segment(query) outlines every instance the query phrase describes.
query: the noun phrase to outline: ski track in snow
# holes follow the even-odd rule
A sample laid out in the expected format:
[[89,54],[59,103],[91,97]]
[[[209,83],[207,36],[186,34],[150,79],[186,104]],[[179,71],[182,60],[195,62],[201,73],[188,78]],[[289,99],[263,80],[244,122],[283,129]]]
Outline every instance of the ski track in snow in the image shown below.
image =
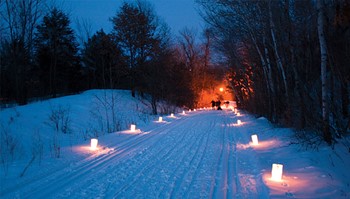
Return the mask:
[[96,155],[71,164],[66,168],[58,168],[50,173],[43,174],[14,187],[3,190],[4,197],[14,197],[13,193],[21,198],[149,198],[269,198],[268,189],[263,182],[262,175],[254,151],[244,152],[237,151],[237,143],[241,141],[248,142],[250,130],[259,128],[258,124],[251,126],[248,130],[241,126],[232,125],[240,118],[253,123],[255,119],[245,116],[235,116],[229,111],[199,111],[181,116],[177,119],[169,119],[169,123],[163,123],[153,129],[133,136],[126,140],[107,147],[111,149],[108,153]]

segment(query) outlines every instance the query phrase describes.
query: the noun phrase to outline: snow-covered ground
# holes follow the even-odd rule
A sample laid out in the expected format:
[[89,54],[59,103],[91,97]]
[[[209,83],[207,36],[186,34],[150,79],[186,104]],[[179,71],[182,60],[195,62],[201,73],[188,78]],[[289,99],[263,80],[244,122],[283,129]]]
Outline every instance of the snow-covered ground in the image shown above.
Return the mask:
[[[239,116],[229,109],[220,110],[198,110],[182,114],[181,110],[172,117],[163,114],[163,121],[159,122],[158,117],[146,115],[147,106],[130,96],[129,91],[117,91],[115,96],[118,100],[115,111],[120,115],[120,131],[98,136],[98,149],[90,150],[90,140],[86,138],[94,134],[85,131],[101,128],[101,119],[108,116],[96,117],[96,97],[105,95],[109,96],[109,92],[94,90],[77,95],[59,98],[1,111],[2,133],[8,132],[17,142],[15,155],[4,154],[2,145],[0,172],[1,181],[0,198],[350,198],[350,174],[348,170],[350,163],[349,143],[343,142],[336,144],[334,150],[324,145],[319,146],[317,150],[304,150],[299,144],[291,144],[293,132],[289,129],[273,127],[265,118],[256,118],[240,110]],[[54,129],[47,117],[58,107],[69,111],[71,128],[69,134],[60,133],[56,141],[60,147],[60,158],[53,158]],[[283,164],[283,176],[281,181],[271,180],[271,168],[273,163]],[[259,145],[252,145],[251,134],[257,134],[259,141]],[[137,130],[133,133],[129,128],[130,123],[136,123]],[[30,162],[34,155],[34,160]],[[238,124],[239,119],[242,123]]]

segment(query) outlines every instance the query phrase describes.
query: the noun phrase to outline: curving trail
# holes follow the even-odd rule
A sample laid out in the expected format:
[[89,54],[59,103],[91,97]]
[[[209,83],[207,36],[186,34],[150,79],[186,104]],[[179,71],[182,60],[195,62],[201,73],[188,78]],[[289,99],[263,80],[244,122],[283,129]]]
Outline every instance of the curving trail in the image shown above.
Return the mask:
[[235,125],[238,117],[247,123],[254,123],[255,119],[248,116],[236,116],[230,111],[201,111],[193,112],[187,115],[179,115],[177,119],[166,118],[170,122],[157,124],[157,127],[144,133],[134,135],[120,142],[110,142],[108,146],[111,150],[107,153],[87,158],[74,163],[68,164],[66,168],[59,168],[45,175],[38,176],[24,184],[9,188],[2,193],[4,198],[11,198],[15,196],[22,198],[149,198],[269,198],[268,190],[263,181],[259,164],[255,157],[254,151],[242,151],[237,147],[237,143],[249,143],[250,135],[248,131],[259,129],[259,124],[251,125],[249,129],[244,127]]

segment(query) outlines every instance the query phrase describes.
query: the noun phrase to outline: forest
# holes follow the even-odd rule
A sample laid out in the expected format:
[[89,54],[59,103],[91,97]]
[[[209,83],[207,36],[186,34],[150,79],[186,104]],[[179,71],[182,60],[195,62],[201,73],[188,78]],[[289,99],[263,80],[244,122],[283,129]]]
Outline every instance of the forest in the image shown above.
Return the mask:
[[350,5],[349,1],[338,0],[334,1],[304,1],[284,0],[274,1],[214,0],[197,0],[202,7],[202,15],[215,36],[214,47],[225,57],[225,61],[230,70],[227,74],[232,89],[240,106],[253,113],[266,116],[270,121],[300,130],[300,136],[307,142],[315,142],[315,138],[322,137],[324,141],[331,144],[349,132],[350,122],[349,118],[350,42]]
[[80,32],[74,31],[68,14],[58,7],[49,5],[46,0],[0,0],[0,104],[2,108],[7,107],[12,104],[24,105],[32,101],[47,99],[81,92],[90,89],[120,89],[131,90],[131,95],[147,98],[153,109],[153,114],[158,114],[157,103],[165,101],[181,107],[194,108],[209,105],[213,95],[220,98],[216,93],[218,86],[224,82],[228,85],[226,90],[232,94],[239,107],[257,116],[264,116],[274,123],[296,129],[305,142],[318,142],[322,140],[331,145],[348,134],[350,130],[350,95],[350,3],[345,0],[319,0],[315,1],[277,0],[250,1],[246,0],[196,0],[198,10],[206,23],[204,31],[199,34],[188,28],[180,32],[178,37],[172,36],[166,23],[161,20],[147,1],[136,1],[132,3],[124,3],[110,19],[114,29],[110,32],[106,32],[102,29],[94,33],[89,32],[88,24],[83,24]]
[[[75,93],[89,89],[126,89],[131,90],[134,97],[137,93],[142,96],[147,92],[153,107],[160,100],[165,100],[179,106],[193,107],[198,105],[200,91],[213,87],[214,82],[221,78],[223,73],[214,72],[214,67],[209,64],[209,44],[196,42],[198,35],[189,29],[184,29],[181,34],[182,36],[175,41],[170,35],[170,28],[161,21],[152,8],[146,1],[140,1],[133,3],[124,3],[110,20],[113,25],[113,30],[108,34],[102,29],[94,33],[89,32],[89,23],[81,25],[82,30],[79,34],[73,30],[71,21],[65,12],[54,6],[47,8],[47,2],[40,0],[22,0],[8,1],[1,1],[2,30],[1,35],[1,104],[12,103],[25,104],[29,101],[54,97]],[[88,39],[80,41],[83,37]],[[155,115],[158,110],[154,110]]]

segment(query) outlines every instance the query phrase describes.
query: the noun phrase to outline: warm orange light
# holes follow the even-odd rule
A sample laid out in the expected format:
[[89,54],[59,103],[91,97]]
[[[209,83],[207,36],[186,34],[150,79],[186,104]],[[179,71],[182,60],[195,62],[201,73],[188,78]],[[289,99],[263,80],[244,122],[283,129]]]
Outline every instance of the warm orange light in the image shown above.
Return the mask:
[[92,140],[91,138],[91,145],[90,149],[92,150],[96,150],[97,148],[98,143],[98,139],[93,138]]
[[220,89],[220,92],[222,92],[224,91],[224,88],[220,87],[219,91]]
[[136,130],[136,125],[132,124],[130,130],[132,131],[130,132],[135,132]]
[[240,116],[240,114],[241,113],[237,112],[237,116]]
[[276,181],[281,181],[282,179],[283,169],[283,165],[281,164],[272,164],[271,180]]
[[255,134],[251,136],[253,146],[254,145],[258,145],[259,143],[258,142],[258,138],[256,134]]

